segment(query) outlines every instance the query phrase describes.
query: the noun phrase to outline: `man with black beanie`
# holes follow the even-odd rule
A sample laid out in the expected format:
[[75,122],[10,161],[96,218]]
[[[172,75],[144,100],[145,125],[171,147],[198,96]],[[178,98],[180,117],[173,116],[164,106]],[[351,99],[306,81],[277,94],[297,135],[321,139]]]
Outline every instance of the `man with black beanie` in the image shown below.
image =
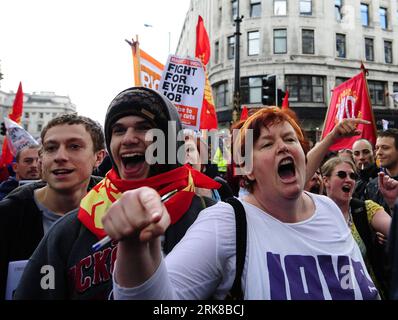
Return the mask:
[[[214,203],[209,199],[203,199],[194,194],[195,186],[205,188],[218,188],[219,184],[189,166],[178,163],[176,155],[183,142],[177,139],[181,126],[177,110],[173,104],[165,97],[153,90],[141,87],[132,87],[121,92],[113,99],[108,108],[104,126],[106,146],[112,163],[112,168],[101,182],[94,187],[81,202],[79,209],[72,212],[56,223],[43,240],[29,261],[15,294],[15,299],[107,299],[112,289],[112,275],[117,245],[116,241],[110,241],[97,250],[92,249],[93,245],[106,236],[101,220],[113,202],[120,198],[123,192],[145,186],[149,186],[157,190],[161,196],[172,191],[176,192],[166,203],[170,212],[172,223],[165,236],[163,250],[167,254],[181,238],[203,208]],[[47,273],[42,270],[43,265],[52,266]]]

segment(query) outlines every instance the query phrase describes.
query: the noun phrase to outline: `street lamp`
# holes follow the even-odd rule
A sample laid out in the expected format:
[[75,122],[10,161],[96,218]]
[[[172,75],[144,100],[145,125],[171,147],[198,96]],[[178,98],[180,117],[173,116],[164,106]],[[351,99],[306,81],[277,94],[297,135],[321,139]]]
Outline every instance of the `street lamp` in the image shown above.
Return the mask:
[[[168,52],[170,55],[171,43],[171,33],[169,30],[168,35]],[[144,27],[150,28],[154,28],[153,25],[149,24],[146,24],[145,22]]]
[[232,115],[232,122],[234,123],[239,120],[240,110],[240,34],[241,36],[240,29],[240,24],[242,21],[244,15],[240,16],[239,7],[239,0],[237,0],[236,14],[235,23],[236,29],[235,34],[235,68],[234,91],[233,108]]

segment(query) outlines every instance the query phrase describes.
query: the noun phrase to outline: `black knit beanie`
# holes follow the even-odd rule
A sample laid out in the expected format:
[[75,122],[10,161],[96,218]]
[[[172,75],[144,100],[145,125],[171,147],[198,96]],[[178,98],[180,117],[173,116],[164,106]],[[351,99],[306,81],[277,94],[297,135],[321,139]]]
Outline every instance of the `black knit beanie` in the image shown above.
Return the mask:
[[[156,91],[145,87],[131,87],[119,93],[111,102],[106,113],[104,129],[106,146],[114,169],[117,171],[110,148],[110,144],[112,133],[112,127],[115,122],[122,117],[134,115],[139,116],[151,122],[155,127],[165,132],[166,136],[173,135],[173,137],[165,140],[168,141],[176,141],[176,151],[182,143],[177,141],[177,134],[181,129],[181,125],[176,107],[164,96],[160,94]],[[173,169],[178,165],[171,164],[165,166],[159,165],[155,165],[156,167],[151,168],[151,175]],[[168,121],[176,121],[176,132],[168,132]],[[168,158],[167,155],[169,146],[165,146],[166,156],[166,162]]]

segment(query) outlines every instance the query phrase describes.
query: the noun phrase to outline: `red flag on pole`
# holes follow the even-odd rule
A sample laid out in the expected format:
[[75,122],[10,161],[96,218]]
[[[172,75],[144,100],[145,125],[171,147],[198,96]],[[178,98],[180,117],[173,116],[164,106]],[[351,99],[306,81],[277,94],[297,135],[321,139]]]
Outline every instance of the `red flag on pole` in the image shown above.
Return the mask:
[[334,88],[329,108],[326,116],[324,128],[322,135],[322,139],[331,131],[332,131],[336,124],[347,118],[359,118],[370,121],[370,125],[359,124],[357,129],[361,131],[361,135],[351,137],[343,138],[330,147],[329,149],[333,151],[348,148],[350,149],[355,141],[360,138],[364,138],[368,140],[374,145],[376,140],[376,129],[374,117],[368,92],[367,84],[364,72],[362,72],[338,86]]
[[248,110],[247,106],[243,106],[240,118],[240,120],[246,120],[248,117]]
[[217,129],[218,126],[216,113],[215,110],[214,102],[206,68],[208,62],[210,57],[210,44],[207,32],[204,25],[203,20],[201,16],[198,16],[198,22],[196,28],[196,43],[195,56],[201,60],[203,65],[205,69],[205,85],[203,101],[200,122],[200,129]]
[[283,100],[282,107],[282,109],[288,109],[289,107],[289,103],[288,99],[289,97],[289,93],[287,89]]
[[[20,81],[19,85],[14,101],[12,109],[9,115],[8,114],[8,118],[18,123],[22,122],[21,121],[23,106],[23,96],[22,85]],[[7,138],[4,138],[3,142],[2,153],[0,161],[0,171],[1,169],[4,173],[5,172],[7,165],[11,163],[13,160],[13,156],[8,146]]]

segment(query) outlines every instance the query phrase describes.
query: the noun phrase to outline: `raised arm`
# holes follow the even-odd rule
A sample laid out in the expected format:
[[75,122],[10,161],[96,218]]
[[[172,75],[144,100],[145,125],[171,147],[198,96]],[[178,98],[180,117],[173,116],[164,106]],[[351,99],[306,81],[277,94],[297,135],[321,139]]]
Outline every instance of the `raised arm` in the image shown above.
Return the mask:
[[308,152],[307,157],[306,182],[308,182],[314,174],[319,167],[325,155],[327,154],[328,150],[338,139],[358,135],[362,132],[356,129],[358,124],[370,124],[370,122],[366,120],[356,118],[354,119],[344,119],[338,124],[334,128],[325,138],[318,143]]

